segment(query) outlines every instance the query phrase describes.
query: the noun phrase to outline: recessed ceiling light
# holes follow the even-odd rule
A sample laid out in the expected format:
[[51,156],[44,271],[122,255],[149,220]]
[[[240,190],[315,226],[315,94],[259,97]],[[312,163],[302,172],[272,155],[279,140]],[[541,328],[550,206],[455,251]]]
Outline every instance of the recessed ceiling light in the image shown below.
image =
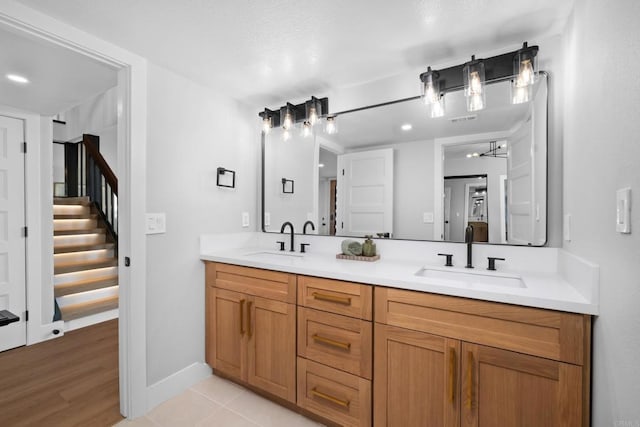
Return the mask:
[[19,75],[13,74],[7,74],[6,77],[8,79],[11,81],[18,83],[24,84],[29,83],[29,80],[25,77]]
[[402,125],[401,128],[404,131],[408,131],[412,129],[412,125],[408,123],[406,123]]
[[323,163],[319,163],[318,166],[320,168],[324,167],[325,165]]

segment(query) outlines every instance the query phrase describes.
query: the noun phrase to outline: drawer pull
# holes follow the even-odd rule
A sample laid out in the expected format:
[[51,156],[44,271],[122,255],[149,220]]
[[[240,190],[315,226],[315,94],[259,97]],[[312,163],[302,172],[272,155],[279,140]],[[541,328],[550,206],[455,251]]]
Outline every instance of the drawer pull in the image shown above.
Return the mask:
[[346,350],[350,350],[351,343],[338,341],[315,334],[312,337],[313,340],[319,342],[335,347],[337,347]]
[[311,393],[315,396],[333,403],[343,407],[348,408],[350,404],[350,401],[337,398],[328,394],[319,391],[315,388],[311,389]]
[[474,361],[473,352],[469,351],[467,361],[467,370],[466,374],[467,376],[466,380],[467,384],[466,403],[466,408],[470,410],[473,405],[473,369]]
[[448,374],[449,400],[450,403],[454,403],[455,397],[455,383],[456,357],[456,353],[454,348],[449,348],[449,370]]
[[243,335],[244,335],[244,327],[243,323],[244,319],[244,307],[245,299],[241,299],[239,302],[240,307],[239,311],[240,315],[239,320],[240,320],[239,325],[240,323],[240,334]]
[[252,303],[250,300],[247,304],[247,327],[248,331],[247,333],[249,338],[251,338],[252,334],[252,330],[251,313],[251,309]]
[[351,305],[351,298],[349,297],[340,297],[332,295],[324,294],[316,292],[312,293],[313,298],[318,300],[330,302],[333,302],[345,305]]

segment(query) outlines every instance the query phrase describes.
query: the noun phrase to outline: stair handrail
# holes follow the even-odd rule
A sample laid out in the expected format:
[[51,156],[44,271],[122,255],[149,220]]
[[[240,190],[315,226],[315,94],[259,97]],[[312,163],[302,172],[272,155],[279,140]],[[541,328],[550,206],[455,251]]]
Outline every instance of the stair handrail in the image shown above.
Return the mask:
[[92,157],[96,165],[117,197],[118,191],[117,193],[118,180],[115,174],[102,155],[95,146],[93,141],[99,138],[98,136],[87,134],[83,134],[82,143],[85,147],[89,156]]

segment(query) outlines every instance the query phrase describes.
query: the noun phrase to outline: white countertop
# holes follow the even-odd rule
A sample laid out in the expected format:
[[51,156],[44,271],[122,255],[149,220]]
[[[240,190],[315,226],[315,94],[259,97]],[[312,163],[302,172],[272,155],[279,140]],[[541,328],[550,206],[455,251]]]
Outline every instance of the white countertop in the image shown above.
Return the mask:
[[[559,253],[556,271],[536,271],[510,270],[498,264],[498,272],[489,272],[480,267],[473,270],[457,267],[442,268],[442,264],[428,263],[418,259],[385,258],[383,253],[380,260],[372,262],[335,259],[335,252],[322,251],[310,252],[305,254],[275,251],[270,243],[264,244],[264,238],[256,238],[248,233],[232,235],[210,235],[201,237],[201,260],[212,261],[286,272],[410,290],[426,292],[571,312],[586,314],[598,314],[597,289],[598,267],[567,253]],[[485,284],[458,283],[437,278],[415,276],[424,267],[438,271],[466,273],[477,275],[486,275],[520,277],[526,287],[513,287]],[[319,244],[319,236],[305,236],[306,241],[315,241],[312,245],[327,248],[327,243]],[[551,248],[523,248],[527,250],[543,251]],[[502,247],[501,255],[505,256],[510,250]],[[333,238],[331,246],[340,247],[334,244],[342,239]],[[585,268],[594,270],[585,275]],[[569,283],[572,278],[580,283]],[[395,243],[395,252],[401,246]],[[582,282],[596,280],[595,284]],[[428,242],[432,246],[438,243]],[[552,249],[556,253],[562,250]]]

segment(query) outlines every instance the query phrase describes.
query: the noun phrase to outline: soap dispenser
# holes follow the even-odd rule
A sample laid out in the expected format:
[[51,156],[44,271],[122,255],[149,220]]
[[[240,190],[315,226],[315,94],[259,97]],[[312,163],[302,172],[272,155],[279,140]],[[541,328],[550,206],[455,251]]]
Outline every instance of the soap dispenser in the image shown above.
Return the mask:
[[363,256],[372,257],[376,255],[376,246],[372,239],[372,235],[366,235],[365,237],[366,239],[362,246],[362,252]]

